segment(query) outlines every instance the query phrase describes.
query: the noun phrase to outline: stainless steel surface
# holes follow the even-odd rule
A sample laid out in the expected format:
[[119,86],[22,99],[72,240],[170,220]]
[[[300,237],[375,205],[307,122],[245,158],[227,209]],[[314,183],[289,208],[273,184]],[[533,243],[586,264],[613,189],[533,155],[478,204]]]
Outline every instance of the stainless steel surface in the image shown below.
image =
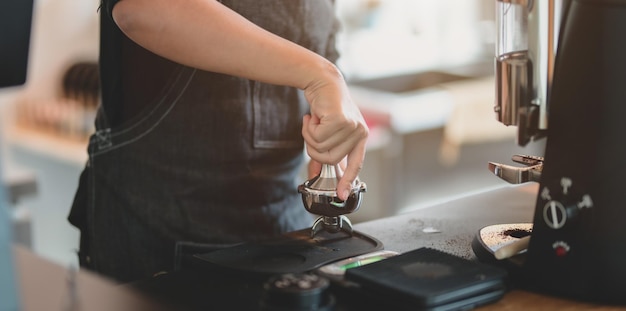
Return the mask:
[[531,140],[543,137],[548,126],[548,100],[552,79],[558,39],[559,28],[563,7],[561,0],[547,0],[543,1],[497,1],[500,9],[498,18],[499,32],[498,38],[501,42],[497,43],[496,60],[496,83],[497,95],[494,109],[498,120],[506,125],[518,125],[518,144],[525,145]]
[[507,126],[512,125],[518,125],[520,110],[520,103],[526,102],[528,83],[528,57],[526,51],[518,51],[498,56],[496,60],[496,89],[497,95],[494,110],[496,113],[496,119]]
[[324,230],[333,233],[341,231],[352,232],[352,225],[348,218],[344,215],[354,212],[360,207],[362,199],[362,194],[367,188],[365,183],[358,180],[355,181],[348,197],[345,201],[339,198],[336,191],[338,182],[343,175],[343,171],[339,165],[333,165],[323,164],[319,175],[311,179],[306,181],[298,187],[298,192],[301,193],[304,206],[307,211],[320,216],[314,223],[311,232],[311,236],[315,236],[319,231]]
[[343,215],[338,216],[321,216],[317,218],[313,225],[311,229],[311,237],[313,237],[318,233],[323,230],[332,233],[336,233],[342,231],[353,233],[353,227],[350,221],[347,217]]
[[539,107],[539,114],[537,122],[539,130],[545,130],[548,126],[547,108],[549,96],[549,92],[552,82],[559,31],[563,5],[561,0],[546,0],[542,1],[533,1],[533,3],[529,8],[529,42],[529,58],[533,67],[532,96],[531,103]]
[[488,167],[491,172],[502,179],[512,184],[519,184],[529,182],[539,182],[543,168],[543,157],[524,155],[516,155],[511,158],[515,162],[526,165],[526,167],[517,167],[493,162],[489,162]]

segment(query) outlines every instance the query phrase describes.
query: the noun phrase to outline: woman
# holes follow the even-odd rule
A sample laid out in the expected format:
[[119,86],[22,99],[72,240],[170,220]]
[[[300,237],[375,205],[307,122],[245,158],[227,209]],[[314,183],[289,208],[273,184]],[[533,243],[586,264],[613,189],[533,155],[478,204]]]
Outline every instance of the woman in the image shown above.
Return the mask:
[[297,174],[302,162],[304,139],[310,157],[309,174],[319,171],[320,163],[336,164],[347,158],[347,167],[337,190],[340,198],[345,198],[363,163],[368,130],[358,109],[351,101],[345,82],[333,62],[337,57],[334,45],[334,34],[337,29],[332,0],[178,0],[103,0],[101,7],[101,37],[100,70],[103,101],[96,122],[97,131],[90,140],[89,155],[69,220],[81,230],[80,264],[124,283],[173,269],[188,249],[203,249],[267,237],[311,226],[311,221],[295,190]]

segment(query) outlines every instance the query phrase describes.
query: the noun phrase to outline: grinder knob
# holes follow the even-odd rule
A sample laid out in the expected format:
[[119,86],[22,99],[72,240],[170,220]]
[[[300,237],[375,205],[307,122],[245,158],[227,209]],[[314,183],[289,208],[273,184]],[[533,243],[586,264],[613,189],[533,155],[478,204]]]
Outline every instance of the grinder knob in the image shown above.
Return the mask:
[[552,191],[547,186],[542,189],[539,197],[545,202],[543,207],[542,214],[544,222],[549,228],[557,230],[563,228],[566,224],[572,220],[585,210],[593,208],[594,204],[589,194],[580,194],[572,190],[573,184],[572,180],[566,176],[559,179],[559,184],[555,187],[561,191]]

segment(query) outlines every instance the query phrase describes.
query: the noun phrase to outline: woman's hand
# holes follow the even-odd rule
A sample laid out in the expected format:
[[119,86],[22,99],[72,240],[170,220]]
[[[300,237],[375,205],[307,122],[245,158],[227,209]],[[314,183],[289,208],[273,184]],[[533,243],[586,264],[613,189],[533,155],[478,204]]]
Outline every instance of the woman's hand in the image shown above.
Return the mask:
[[307,152],[313,161],[320,162],[309,166],[309,175],[311,175],[311,169],[316,167],[319,174],[319,163],[336,164],[346,158],[347,162],[343,176],[338,183],[337,194],[340,199],[346,200],[363,165],[367,139],[369,131],[361,113],[350,97],[347,86],[340,72],[333,66],[329,64],[327,72],[322,73],[319,79],[314,80],[304,88],[305,95],[310,105],[311,114],[304,117],[303,122],[302,134],[307,144]]

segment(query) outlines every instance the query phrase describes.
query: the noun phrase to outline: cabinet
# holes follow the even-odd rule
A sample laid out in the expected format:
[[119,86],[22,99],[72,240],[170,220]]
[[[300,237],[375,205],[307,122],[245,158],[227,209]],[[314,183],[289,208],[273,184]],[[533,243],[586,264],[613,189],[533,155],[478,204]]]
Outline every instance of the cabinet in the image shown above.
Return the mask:
[[68,213],[78,184],[78,179],[87,158],[85,143],[68,140],[40,132],[16,127],[5,129],[5,146],[7,157],[6,165],[8,169],[25,170],[36,178],[37,190],[36,195],[24,197],[14,207],[28,212],[30,216],[30,229],[31,247],[34,252],[43,257],[64,266],[79,265],[75,254],[78,248],[79,232],[67,220]]

